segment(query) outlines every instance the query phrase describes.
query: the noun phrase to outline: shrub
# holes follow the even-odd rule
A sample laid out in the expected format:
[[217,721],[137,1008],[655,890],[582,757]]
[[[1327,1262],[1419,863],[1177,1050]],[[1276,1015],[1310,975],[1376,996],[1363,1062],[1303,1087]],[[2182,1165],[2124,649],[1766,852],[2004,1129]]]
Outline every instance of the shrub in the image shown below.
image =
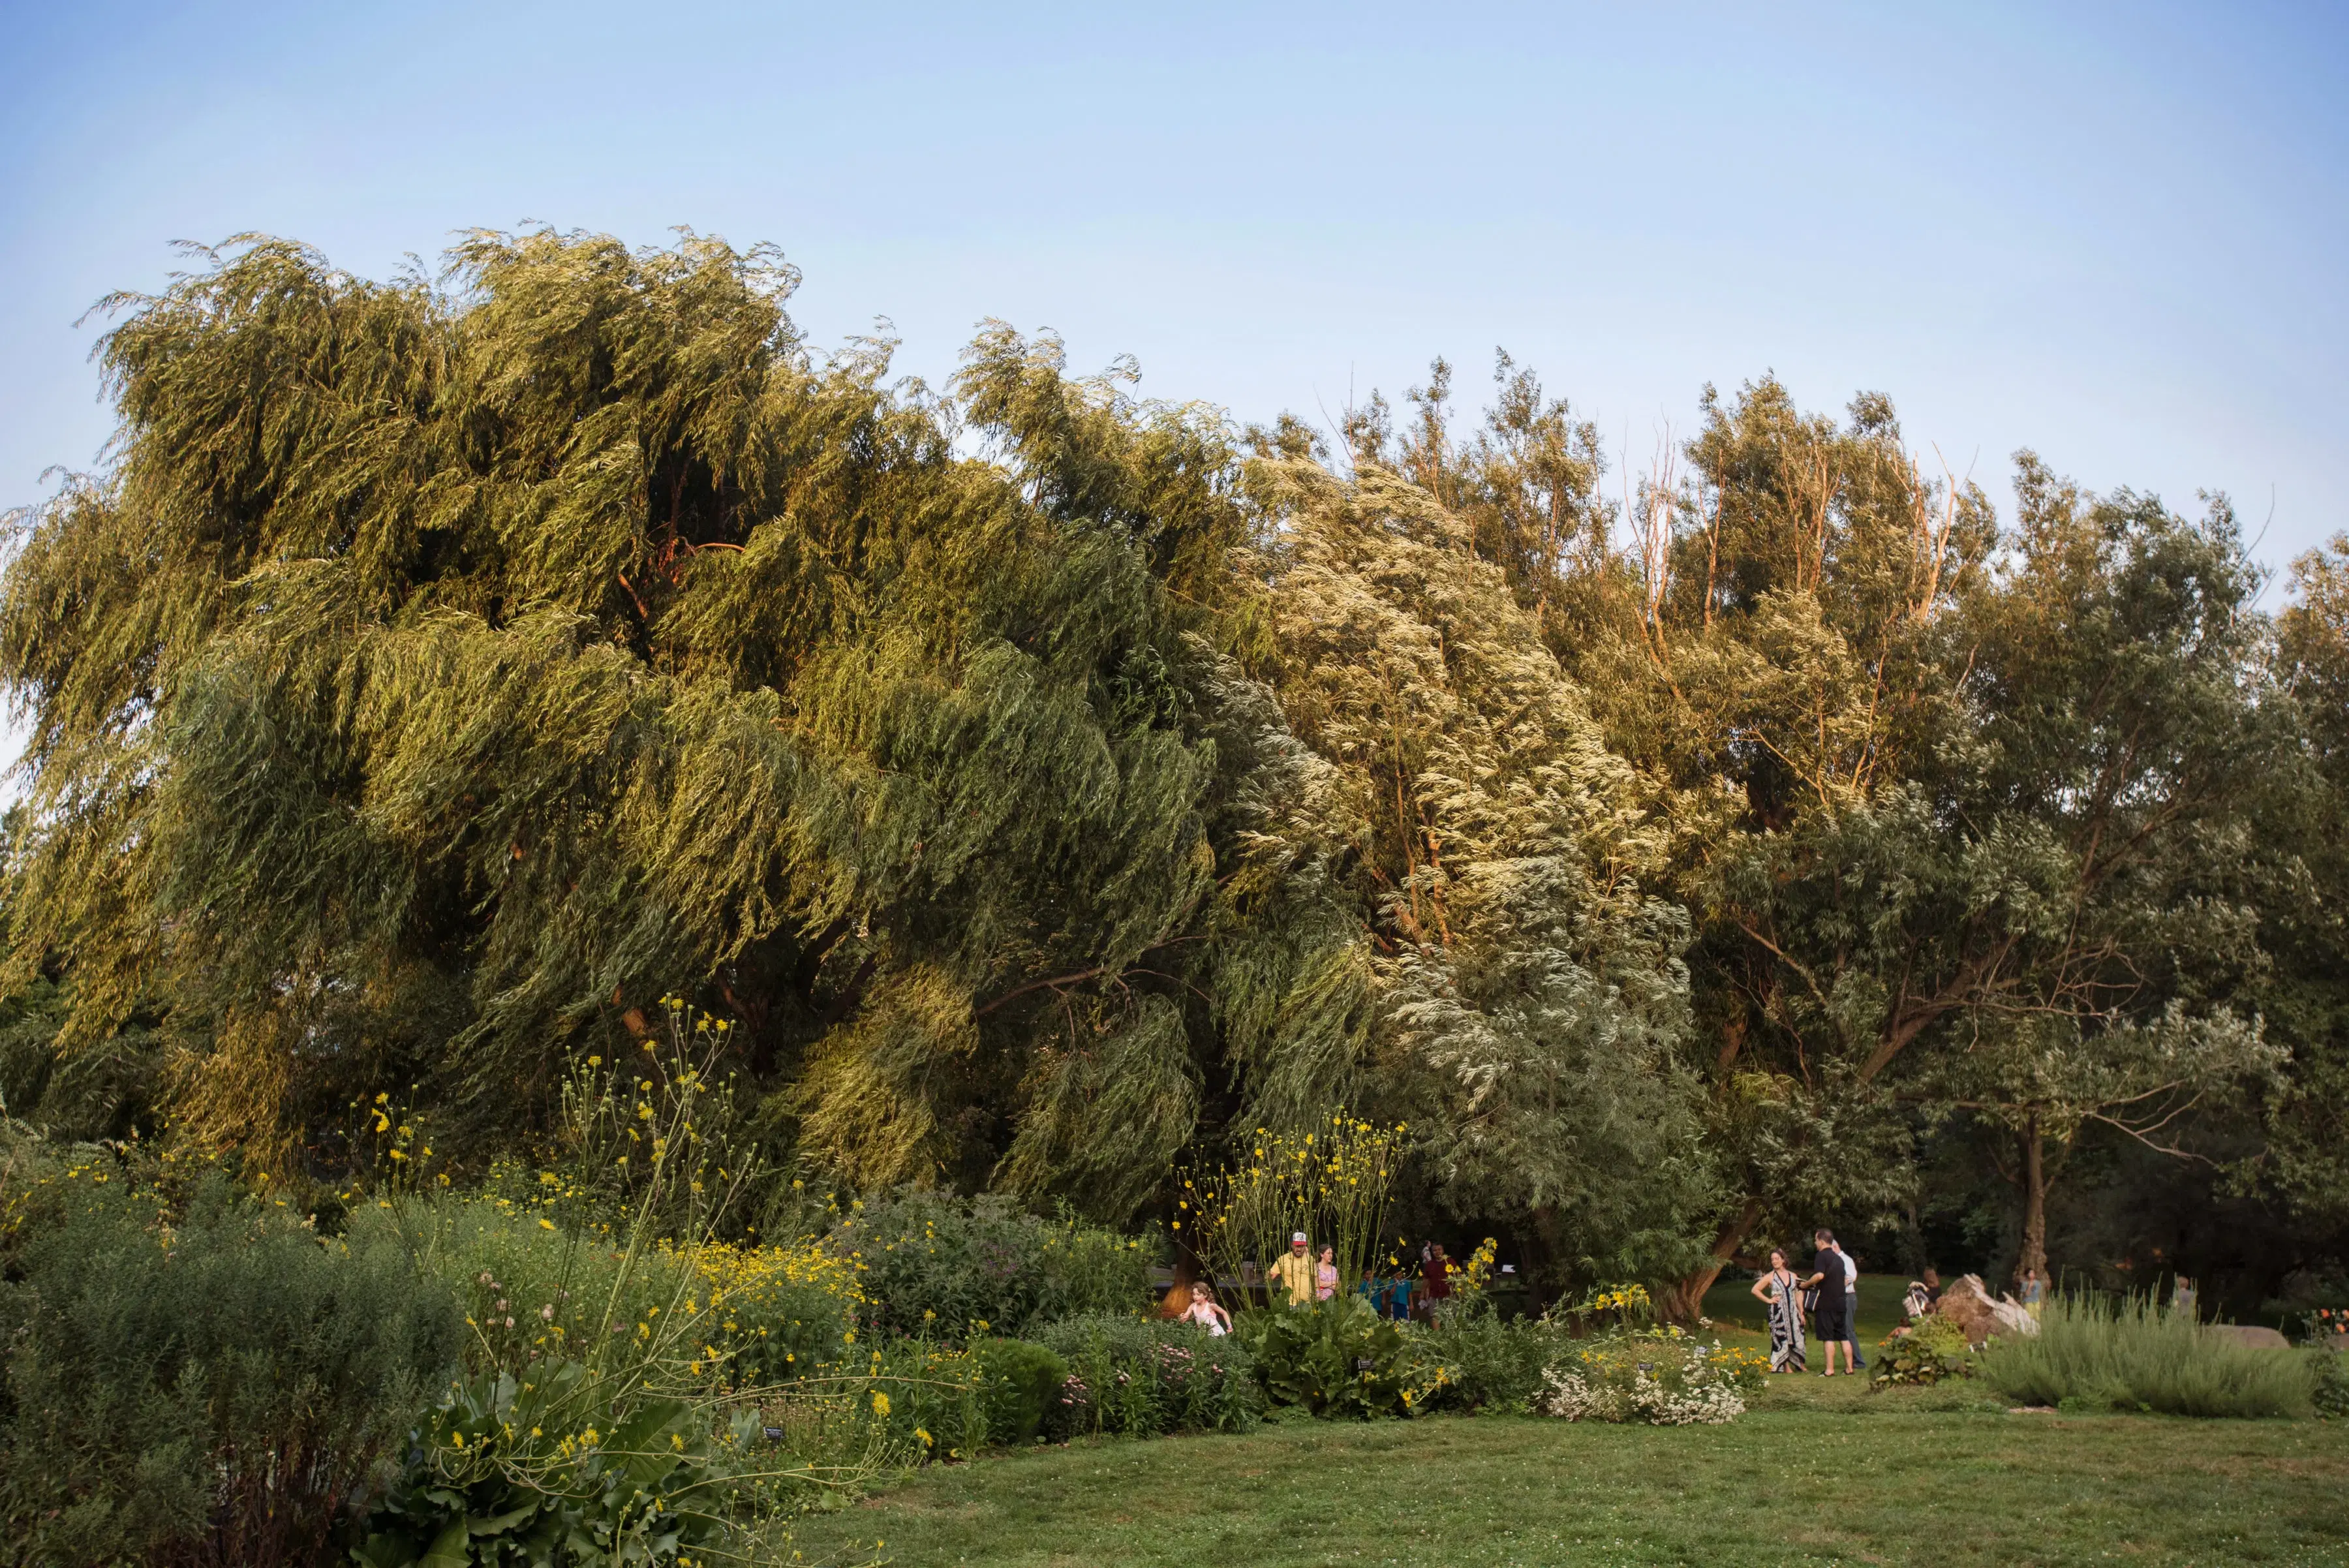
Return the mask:
[[27,1561],[260,1564],[322,1561],[345,1512],[380,1482],[385,1459],[458,1351],[458,1305],[446,1289],[419,1278],[405,1251],[381,1235],[326,1242],[275,1204],[240,1195],[218,1174],[202,1179],[175,1224],[155,1189],[133,1187],[118,1167],[71,1166],[23,1219],[18,1282],[6,1290],[9,1407],[0,1476],[9,1533]]
[[1537,1406],[1543,1413],[1571,1420],[1588,1419],[1661,1425],[1724,1424],[1744,1412],[1744,1393],[1759,1386],[1767,1361],[1751,1352],[1699,1342],[1675,1327],[1641,1330],[1617,1330],[1587,1341],[1544,1372],[1545,1389]]
[[1180,1430],[1242,1431],[1255,1424],[1261,1398],[1249,1353],[1233,1336],[1212,1336],[1196,1324],[1147,1320],[1129,1314],[1101,1314],[1061,1320],[1039,1329],[1037,1337],[1064,1358],[1071,1370],[1048,1416],[1047,1434],[1059,1438],[1092,1432],[1145,1437]]
[[409,1463],[370,1520],[355,1557],[368,1568],[561,1563],[567,1568],[674,1563],[724,1533],[719,1477],[703,1410],[687,1399],[639,1397],[577,1361],[564,1359],[522,1383],[504,1372],[480,1373],[453,1385],[413,1439]]
[[521,1199],[489,1193],[403,1199],[386,1211],[361,1210],[357,1228],[388,1228],[408,1241],[429,1269],[471,1300],[471,1364],[517,1366],[569,1356],[586,1356],[597,1338],[649,1336],[665,1317],[687,1352],[681,1368],[693,1386],[761,1386],[835,1369],[854,1353],[862,1301],[852,1262],[816,1242],[741,1248],[710,1241],[664,1241],[632,1249],[596,1230],[579,1230],[553,1183],[543,1199],[509,1181]]
[[1070,1374],[1069,1365],[1047,1346],[1017,1340],[996,1338],[971,1341],[966,1349],[976,1368],[985,1441],[1002,1446],[1033,1441],[1042,1431],[1048,1409],[1056,1402]]
[[1962,1329],[1951,1319],[1930,1314],[1881,1341],[1871,1372],[1871,1386],[1932,1385],[1946,1377],[1969,1376],[1972,1369],[1972,1350]]
[[1557,1355],[1564,1336],[1556,1326],[1536,1320],[1504,1321],[1486,1308],[1461,1313],[1455,1320],[1423,1329],[1405,1329],[1406,1376],[1415,1409],[1502,1410],[1526,1412],[1543,1389],[1543,1370]]
[[2085,1296],[2065,1295],[2046,1303],[2038,1334],[1994,1338],[1979,1357],[1980,1373],[2004,1397],[2018,1403],[2095,1409],[2138,1410],[2204,1417],[2301,1417],[2311,1412],[2313,1368],[2300,1356],[2239,1345],[2142,1297],[2107,1303]]
[[2317,1358],[2312,1397],[2313,1410],[2322,1418],[2333,1419],[2349,1417],[2349,1354],[2324,1348],[2313,1353]]
[[1137,1310],[1149,1300],[1148,1270],[1155,1253],[1138,1241],[1065,1217],[1047,1221],[993,1194],[968,1199],[906,1189],[853,1209],[828,1239],[832,1249],[853,1262],[875,1328],[901,1335],[1028,1334],[1040,1324],[1076,1314]]
[[1308,1307],[1276,1307],[1244,1313],[1233,1330],[1251,1356],[1257,1378],[1274,1405],[1305,1407],[1314,1417],[1367,1418],[1381,1414],[1406,1414],[1413,1401],[1405,1380],[1403,1335],[1394,1324],[1380,1316],[1359,1296],[1346,1295]]

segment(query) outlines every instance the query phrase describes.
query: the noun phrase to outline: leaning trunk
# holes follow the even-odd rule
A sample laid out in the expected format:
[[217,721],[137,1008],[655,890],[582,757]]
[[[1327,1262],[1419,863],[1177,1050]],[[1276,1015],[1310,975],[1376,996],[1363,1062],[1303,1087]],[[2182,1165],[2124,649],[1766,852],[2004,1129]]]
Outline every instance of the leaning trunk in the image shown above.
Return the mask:
[[1699,1316],[1702,1301],[1731,1258],[1735,1255],[1760,1220],[1763,1205],[1758,1198],[1747,1198],[1735,1215],[1723,1225],[1712,1248],[1709,1263],[1669,1285],[1658,1299],[1659,1314],[1667,1321],[1685,1324],[1693,1324]]

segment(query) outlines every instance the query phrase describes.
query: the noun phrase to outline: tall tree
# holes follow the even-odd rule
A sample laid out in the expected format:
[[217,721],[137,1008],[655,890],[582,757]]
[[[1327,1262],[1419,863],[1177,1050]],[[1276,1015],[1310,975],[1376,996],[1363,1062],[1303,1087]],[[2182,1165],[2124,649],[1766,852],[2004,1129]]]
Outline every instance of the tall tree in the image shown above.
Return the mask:
[[1262,587],[1275,664],[1268,672],[1293,727],[1318,763],[1308,816],[1370,938],[1369,977],[1378,1010],[1365,1095],[1407,1118],[1442,1199],[1463,1215],[1517,1220],[1551,1275],[1593,1267],[1651,1269],[1671,1259],[1709,1178],[1696,1143],[1694,1082],[1678,1056],[1686,1018],[1683,913],[1649,888],[1665,849],[1643,781],[1615,755],[1501,568],[1477,557],[1468,524],[1417,484],[1371,463],[1342,481],[1308,460],[1261,460],[1249,474],[1271,525],[1247,576]]
[[60,976],[66,1057],[105,1047],[152,998],[169,1001],[169,1113],[181,1128],[286,1170],[356,1088],[412,1081],[490,1141],[543,1094],[571,1045],[678,985],[701,989],[743,1018],[744,1064],[776,1090],[770,1114],[850,1179],[999,1181],[1130,1210],[1227,1086],[1319,1015],[1288,987],[1319,970],[1310,872],[1260,862],[1242,831],[1280,788],[1278,714],[1201,638],[1225,549],[1241,535],[1220,420],[1062,377],[1057,345],[989,329],[958,385],[993,461],[956,455],[957,410],[915,387],[887,389],[885,344],[826,358],[805,348],[781,306],[796,277],[775,256],[693,237],[667,252],[549,233],[469,239],[443,286],[356,280],[293,244],[245,243],[152,298],[123,298],[102,355],[123,416],[119,465],[30,515],[0,592],[0,667],[31,720],[29,820],[10,898],[14,962]]

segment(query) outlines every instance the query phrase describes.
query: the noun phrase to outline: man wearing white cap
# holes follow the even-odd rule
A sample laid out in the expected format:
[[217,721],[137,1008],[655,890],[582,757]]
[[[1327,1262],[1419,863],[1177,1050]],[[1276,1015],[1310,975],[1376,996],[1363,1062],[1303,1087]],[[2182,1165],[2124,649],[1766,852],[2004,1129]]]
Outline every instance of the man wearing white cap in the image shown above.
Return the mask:
[[1285,1287],[1287,1293],[1285,1305],[1309,1306],[1315,1299],[1314,1270],[1309,1253],[1309,1238],[1305,1232],[1293,1232],[1289,1250],[1276,1261],[1267,1281],[1277,1301],[1280,1300],[1278,1292]]

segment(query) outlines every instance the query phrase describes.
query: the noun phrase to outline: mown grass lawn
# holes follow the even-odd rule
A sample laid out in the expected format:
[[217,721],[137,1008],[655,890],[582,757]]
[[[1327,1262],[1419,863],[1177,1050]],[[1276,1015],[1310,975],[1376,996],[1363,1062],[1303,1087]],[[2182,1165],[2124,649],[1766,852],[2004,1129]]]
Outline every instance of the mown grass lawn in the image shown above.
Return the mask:
[[1341,1426],[1292,1420],[1247,1437],[1073,1444],[932,1469],[861,1504],[802,1521],[795,1542],[808,1560],[1039,1568],[1181,1564],[1193,1568],[1340,1564],[1720,1564],[1920,1563],[1946,1567],[2026,1563],[2349,1564],[2349,1428],[2339,1423],[2194,1422],[2159,1417],[2011,1415],[1984,1406],[1976,1388],[1867,1394],[1859,1385],[1813,1379],[1798,1386],[1778,1382],[1743,1420],[1723,1428],[1608,1428],[1506,1416]]

